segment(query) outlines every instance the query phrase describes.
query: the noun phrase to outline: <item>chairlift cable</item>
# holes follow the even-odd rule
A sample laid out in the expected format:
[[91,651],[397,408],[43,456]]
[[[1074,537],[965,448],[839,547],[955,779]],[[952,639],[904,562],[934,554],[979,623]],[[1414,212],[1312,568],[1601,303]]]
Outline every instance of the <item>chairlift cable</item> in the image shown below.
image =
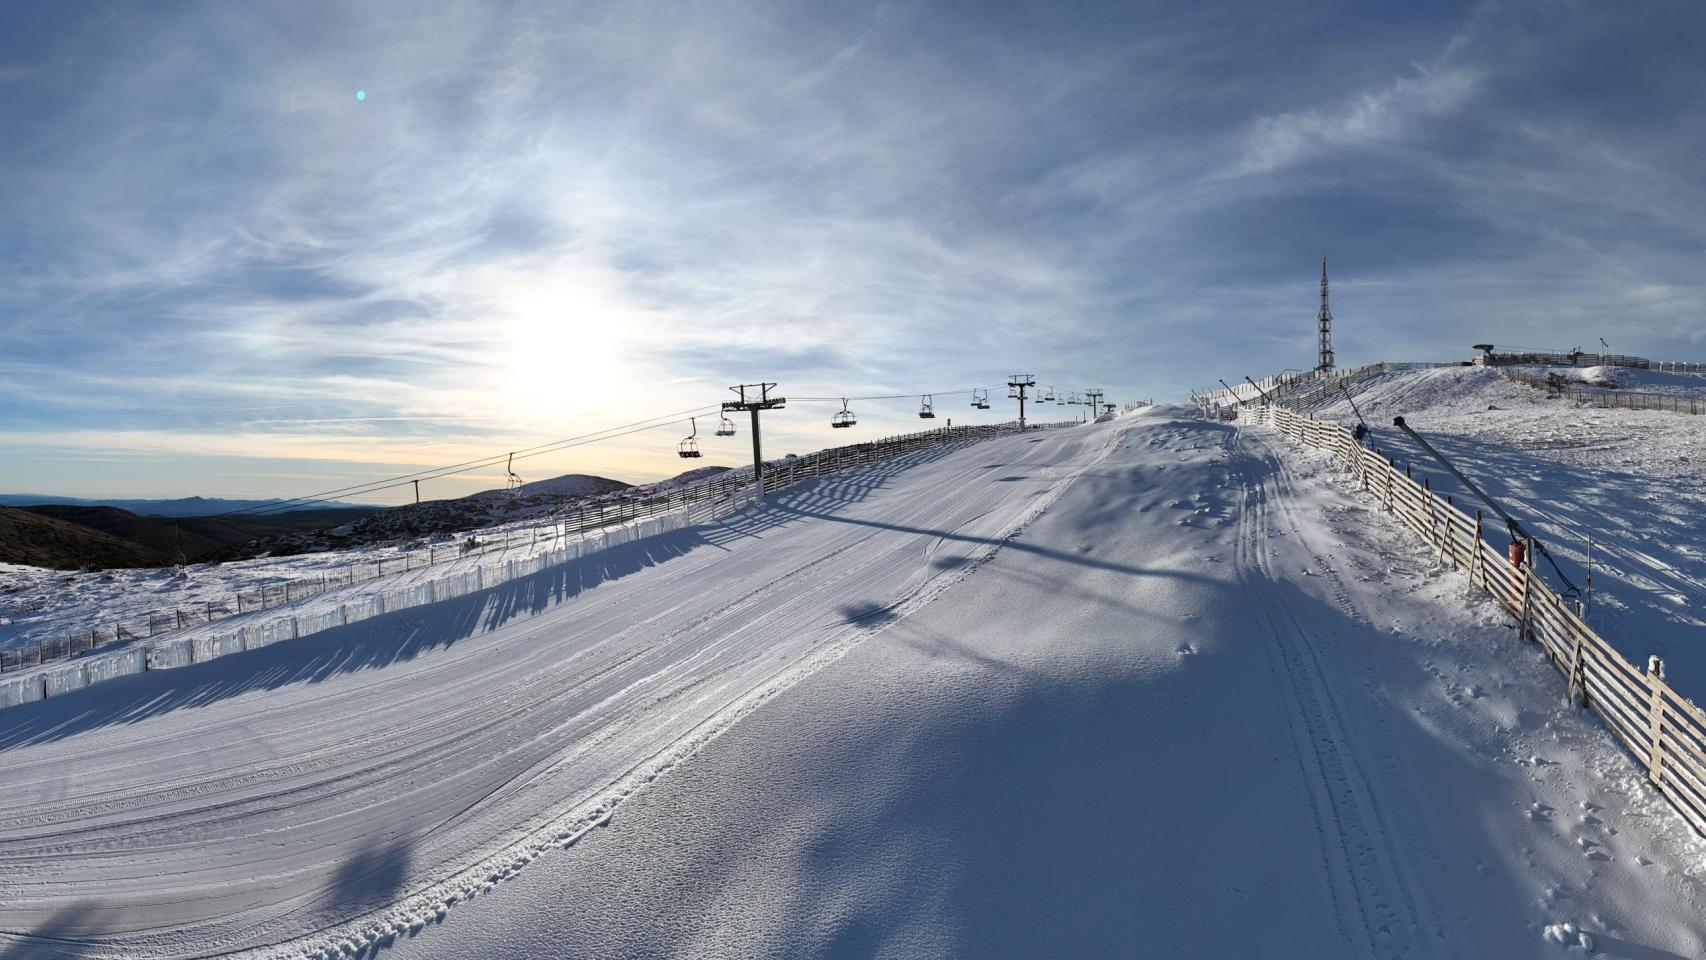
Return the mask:
[[263,515],[278,512],[287,507],[322,502],[344,496],[359,496],[411,483],[416,479],[437,479],[559,450],[617,438],[638,432],[677,423],[689,415],[717,409],[719,405],[714,404],[634,422],[488,457],[380,479],[220,513],[212,516]]
[[886,400],[905,400],[923,396],[953,396],[971,393],[988,388],[980,386],[954,390],[938,390],[927,393],[922,392],[899,395],[865,396],[805,397],[789,396],[789,402],[832,402]]

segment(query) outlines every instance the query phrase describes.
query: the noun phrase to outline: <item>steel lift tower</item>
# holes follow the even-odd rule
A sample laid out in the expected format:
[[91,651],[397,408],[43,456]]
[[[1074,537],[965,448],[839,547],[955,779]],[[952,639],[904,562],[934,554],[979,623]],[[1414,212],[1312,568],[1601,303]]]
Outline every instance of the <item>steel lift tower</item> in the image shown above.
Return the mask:
[[770,396],[770,390],[776,387],[777,383],[770,382],[755,384],[745,384],[728,388],[739,396],[740,400],[723,402],[722,409],[726,413],[736,411],[750,411],[755,478],[758,500],[763,501],[765,493],[759,418],[759,411],[784,408],[785,398]]
[[1319,342],[1319,360],[1316,372],[1327,373],[1334,369],[1334,354],[1331,342],[1331,331],[1332,317],[1329,306],[1329,296],[1327,260],[1324,256],[1320,292],[1321,301],[1317,318]]
[[1009,397],[1019,399],[1019,427],[1022,433],[1026,428],[1025,405],[1028,391],[1035,388],[1036,384],[1035,376],[1031,374],[1014,374],[1009,377],[1008,385],[1010,389]]

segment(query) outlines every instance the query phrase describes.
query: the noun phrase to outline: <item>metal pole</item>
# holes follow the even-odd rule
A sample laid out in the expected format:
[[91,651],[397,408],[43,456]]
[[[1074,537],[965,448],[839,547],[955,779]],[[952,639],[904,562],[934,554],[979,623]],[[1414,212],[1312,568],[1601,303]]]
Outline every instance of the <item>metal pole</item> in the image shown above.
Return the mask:
[[1525,540],[1529,538],[1519,523],[1488,497],[1477,486],[1458,470],[1424,439],[1406,424],[1402,416],[1394,418],[1393,423],[1431,455],[1467,488],[1503,519],[1516,535],[1515,539]]
[[750,410],[752,440],[754,460],[754,474],[758,498],[761,502],[765,498],[764,477],[759,425],[759,411],[756,407]]
[[1586,560],[1587,570],[1585,597],[1587,610],[1591,611],[1592,595],[1593,549],[1593,541],[1590,533],[1587,542],[1587,556]]
[[1257,392],[1261,397],[1264,404],[1271,403],[1266,393],[1247,374],[1244,378]]

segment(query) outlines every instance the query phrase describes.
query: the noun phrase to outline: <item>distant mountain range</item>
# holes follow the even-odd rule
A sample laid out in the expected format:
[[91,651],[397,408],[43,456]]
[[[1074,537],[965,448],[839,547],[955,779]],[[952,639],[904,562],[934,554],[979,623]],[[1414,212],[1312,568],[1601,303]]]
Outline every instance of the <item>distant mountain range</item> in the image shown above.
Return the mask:
[[[0,494],[0,506],[25,507],[44,505],[59,505],[89,507],[113,507],[146,517],[206,517],[233,511],[271,506],[287,502],[281,499],[251,500],[193,497],[173,499],[90,499],[34,494]],[[374,506],[332,502],[318,502],[305,504],[294,504],[277,509],[279,513],[312,510],[353,508],[362,509],[382,509]]]

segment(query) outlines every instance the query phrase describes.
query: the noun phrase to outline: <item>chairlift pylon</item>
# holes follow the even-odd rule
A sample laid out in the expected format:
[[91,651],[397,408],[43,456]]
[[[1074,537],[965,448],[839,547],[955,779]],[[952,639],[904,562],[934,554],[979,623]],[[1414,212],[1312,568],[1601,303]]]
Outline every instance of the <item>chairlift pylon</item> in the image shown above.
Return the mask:
[[924,395],[921,399],[921,408],[918,414],[920,418],[929,419],[934,419],[936,415],[933,410],[933,397],[930,395]]
[[698,458],[702,456],[696,441],[696,418],[690,418],[691,430],[689,437],[682,440],[678,445],[678,455],[683,458]]
[[715,432],[715,436],[724,437],[734,436],[736,432],[734,424],[727,416],[721,416],[719,424]]
[[831,426],[834,428],[846,428],[854,426],[857,422],[855,415],[848,408],[848,400],[843,397],[843,410],[836,413],[832,416]]

